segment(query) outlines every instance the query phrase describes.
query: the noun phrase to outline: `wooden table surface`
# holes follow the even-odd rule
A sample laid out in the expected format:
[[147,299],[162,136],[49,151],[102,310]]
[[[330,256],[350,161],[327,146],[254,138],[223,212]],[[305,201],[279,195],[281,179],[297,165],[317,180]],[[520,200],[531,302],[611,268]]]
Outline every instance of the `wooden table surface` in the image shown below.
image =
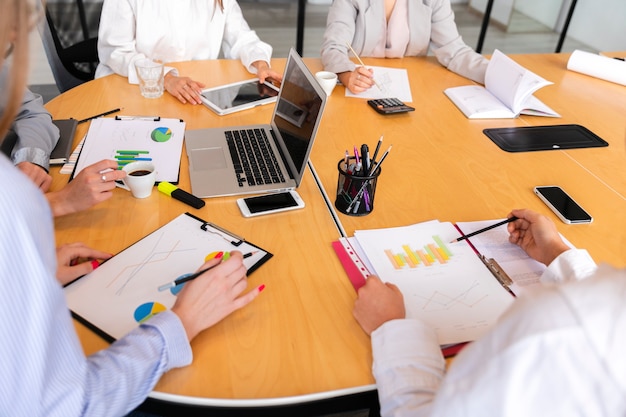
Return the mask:
[[[576,246],[587,248],[596,261],[626,267],[626,128],[623,116],[626,111],[625,87],[565,70],[569,54],[544,54],[536,55],[511,55],[517,62],[556,84],[540,89],[535,95],[563,116],[559,119],[525,116],[516,119],[468,120],[443,93],[443,89],[472,83],[440,66],[434,58],[366,59],[366,64],[408,69],[415,112],[390,116],[377,115],[362,99],[344,97],[344,86],[337,86],[329,99],[310,159],[332,204],[337,186],[337,164],[346,150],[367,142],[372,150],[380,135],[384,134],[383,150],[393,143],[393,148],[381,171],[372,214],[360,218],[337,213],[342,228],[351,236],[354,230],[407,225],[433,219],[452,222],[495,219],[506,216],[513,207],[528,207],[553,217],[561,233]],[[171,371],[158,382],[154,397],[203,403],[298,399],[372,389],[370,340],[352,318],[351,309],[356,295],[329,244],[340,235],[310,171],[298,190],[307,204],[303,210],[249,219],[242,218],[232,197],[208,199],[204,209],[195,210],[156,191],[146,200],[136,200],[125,190],[116,189],[113,198],[84,212],[56,219],[57,244],[78,241],[115,254],[186,210],[226,228],[273,252],[276,256],[250,277],[250,289],[264,282],[268,288],[251,304],[200,335],[193,343],[194,363],[188,367]],[[153,115],[185,119],[188,129],[269,122],[274,106],[270,105],[219,117],[203,106],[183,105],[167,94],[157,100],[142,99],[137,88],[116,74],[81,85],[55,98],[46,105],[55,118],[83,118],[121,106],[123,115]],[[606,148],[516,153],[503,152],[482,133],[483,128],[561,124],[581,123],[611,144]],[[590,225],[567,225],[560,223],[532,192],[533,185],[559,184],[595,217]],[[211,86],[251,78],[238,61],[216,60],[175,64],[182,73]],[[77,322],[77,329],[87,354],[107,346],[105,342]],[[189,190],[188,162],[183,149],[179,187]],[[68,178],[53,168],[53,189],[61,188]],[[320,59],[306,58],[312,73],[321,69]],[[88,124],[79,125],[76,142],[87,132]],[[272,61],[274,68],[284,69],[284,59]]]

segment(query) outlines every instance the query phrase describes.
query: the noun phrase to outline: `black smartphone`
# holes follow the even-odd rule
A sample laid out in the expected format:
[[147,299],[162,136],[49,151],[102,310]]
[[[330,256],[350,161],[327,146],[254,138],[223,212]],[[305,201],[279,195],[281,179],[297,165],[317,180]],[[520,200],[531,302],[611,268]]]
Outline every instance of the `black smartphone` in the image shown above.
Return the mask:
[[251,217],[266,214],[275,213],[302,208],[305,206],[304,202],[297,192],[293,190],[289,191],[269,194],[253,197],[241,198],[237,200],[238,207],[244,217]]
[[586,223],[591,223],[593,219],[581,206],[562,189],[557,186],[538,186],[534,188],[535,194],[555,213],[560,220],[567,224]]

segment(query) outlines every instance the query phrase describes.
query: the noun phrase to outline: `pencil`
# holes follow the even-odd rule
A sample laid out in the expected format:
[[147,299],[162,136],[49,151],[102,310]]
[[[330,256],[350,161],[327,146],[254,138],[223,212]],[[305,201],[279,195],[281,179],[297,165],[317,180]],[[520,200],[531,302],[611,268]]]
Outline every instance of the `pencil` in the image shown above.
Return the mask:
[[[372,162],[376,162],[376,158],[380,149],[383,139],[383,135],[381,135],[375,148],[374,154],[373,155],[371,159]],[[370,172],[367,173],[368,176],[372,174],[371,173],[372,166],[370,166]]]
[[106,112],[89,117],[81,120],[76,123],[79,124],[89,121],[93,119],[111,114],[118,112],[122,110],[121,108],[117,108]]
[[[359,62],[361,66],[366,67],[365,65],[359,56],[356,52],[348,42],[346,42],[346,44],[347,46]],[[378,87],[381,92],[385,92],[375,79],[373,79],[373,81],[377,87]]]
[[[206,272],[217,266],[222,263],[218,263],[194,273],[190,275],[179,278],[173,281],[158,287],[159,292],[175,287],[179,285],[195,279]],[[253,251],[243,255],[244,259],[249,257],[253,255],[259,251]]]
[[458,242],[469,238],[476,235],[492,229],[511,222],[512,222],[519,219],[513,215],[512,217],[497,223],[491,225],[468,234],[453,240],[450,243]]

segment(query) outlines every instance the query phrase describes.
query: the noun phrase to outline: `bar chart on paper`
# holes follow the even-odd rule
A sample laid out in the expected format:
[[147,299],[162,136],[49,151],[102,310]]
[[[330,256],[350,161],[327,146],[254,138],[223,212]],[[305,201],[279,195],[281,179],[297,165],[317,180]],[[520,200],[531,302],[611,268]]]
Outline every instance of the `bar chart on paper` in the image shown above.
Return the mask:
[[403,227],[360,231],[355,231],[355,237],[379,277],[384,281],[397,285],[403,294],[408,318],[419,318],[435,329],[441,345],[474,340],[490,329],[500,315],[510,304],[513,298],[499,283],[485,266],[467,242],[446,243],[459,236],[458,232],[451,223],[430,222]]
[[427,243],[420,249],[412,249],[411,245],[403,243],[401,252],[395,252],[390,249],[385,249],[384,251],[392,265],[394,269],[412,268],[416,268],[421,265],[428,267],[437,264],[444,264],[448,262],[453,255],[451,251],[438,235],[432,236],[433,243]]

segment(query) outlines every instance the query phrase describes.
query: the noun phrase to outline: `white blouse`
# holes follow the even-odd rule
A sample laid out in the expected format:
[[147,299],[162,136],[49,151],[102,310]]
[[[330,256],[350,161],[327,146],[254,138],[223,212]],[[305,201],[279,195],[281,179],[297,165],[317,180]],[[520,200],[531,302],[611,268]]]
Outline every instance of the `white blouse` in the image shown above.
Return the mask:
[[144,58],[160,59],[166,63],[193,60],[217,59],[223,51],[222,57],[230,59],[240,59],[242,63],[250,72],[255,73],[255,68],[250,65],[256,61],[270,62],[272,50],[271,46],[261,41],[254,31],[250,29],[236,0],[223,0],[223,11],[215,4],[215,0],[104,0],[99,30],[98,49],[100,63],[96,72],[96,78],[115,73],[129,77],[129,82],[136,82],[135,61]]

